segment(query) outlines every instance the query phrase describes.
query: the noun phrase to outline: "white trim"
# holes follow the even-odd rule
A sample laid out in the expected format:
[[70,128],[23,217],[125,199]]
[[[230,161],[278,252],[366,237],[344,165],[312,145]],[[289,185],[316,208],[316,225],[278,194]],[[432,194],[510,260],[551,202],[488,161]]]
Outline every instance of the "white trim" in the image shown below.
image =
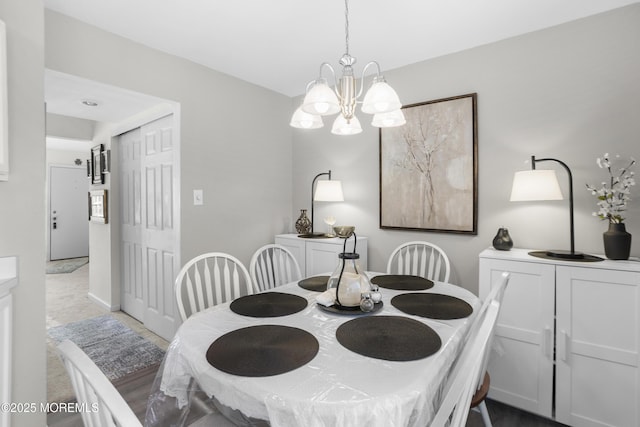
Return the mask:
[[112,130],[111,136],[115,137],[166,116],[172,114],[176,115],[179,110],[179,104],[172,102],[158,104],[158,105],[142,112],[123,121],[116,124]]
[[93,302],[105,309],[112,312],[119,311],[120,311],[120,304],[118,303],[119,304],[110,305],[106,302],[92,293],[88,291],[88,298]]

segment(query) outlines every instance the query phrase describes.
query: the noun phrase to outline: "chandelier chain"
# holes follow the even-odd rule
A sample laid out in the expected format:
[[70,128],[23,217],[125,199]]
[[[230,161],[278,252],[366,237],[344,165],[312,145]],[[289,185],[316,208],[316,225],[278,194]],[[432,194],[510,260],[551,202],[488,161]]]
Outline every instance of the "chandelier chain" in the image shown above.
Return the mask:
[[346,51],[345,55],[349,56],[349,15],[348,4],[348,0],[345,0],[345,31]]

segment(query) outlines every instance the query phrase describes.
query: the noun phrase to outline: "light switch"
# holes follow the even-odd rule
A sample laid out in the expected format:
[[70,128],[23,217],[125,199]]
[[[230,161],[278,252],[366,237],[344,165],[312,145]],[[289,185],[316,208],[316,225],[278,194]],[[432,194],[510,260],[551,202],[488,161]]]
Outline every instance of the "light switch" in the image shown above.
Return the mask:
[[203,205],[203,190],[201,189],[194,189],[193,192],[193,203],[195,206],[199,205]]

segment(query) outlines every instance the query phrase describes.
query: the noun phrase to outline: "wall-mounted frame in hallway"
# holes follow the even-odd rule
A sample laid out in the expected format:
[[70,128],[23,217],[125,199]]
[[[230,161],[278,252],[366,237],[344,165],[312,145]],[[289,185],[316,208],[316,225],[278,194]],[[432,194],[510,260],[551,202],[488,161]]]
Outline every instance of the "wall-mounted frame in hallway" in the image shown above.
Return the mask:
[[91,149],[91,168],[92,174],[91,178],[92,180],[92,184],[104,184],[104,158],[102,154],[103,152],[103,144],[99,144]]
[[108,190],[91,190],[88,196],[89,218],[90,221],[104,224],[108,224]]

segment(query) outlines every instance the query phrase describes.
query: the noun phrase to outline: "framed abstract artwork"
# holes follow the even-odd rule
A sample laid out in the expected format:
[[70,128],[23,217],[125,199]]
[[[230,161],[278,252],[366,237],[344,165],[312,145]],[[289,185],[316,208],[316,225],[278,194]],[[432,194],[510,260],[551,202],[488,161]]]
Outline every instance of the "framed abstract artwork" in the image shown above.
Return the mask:
[[463,95],[406,106],[402,108],[407,122],[402,127],[380,128],[380,228],[455,233],[477,234],[477,180],[478,172],[477,145],[477,93]]

